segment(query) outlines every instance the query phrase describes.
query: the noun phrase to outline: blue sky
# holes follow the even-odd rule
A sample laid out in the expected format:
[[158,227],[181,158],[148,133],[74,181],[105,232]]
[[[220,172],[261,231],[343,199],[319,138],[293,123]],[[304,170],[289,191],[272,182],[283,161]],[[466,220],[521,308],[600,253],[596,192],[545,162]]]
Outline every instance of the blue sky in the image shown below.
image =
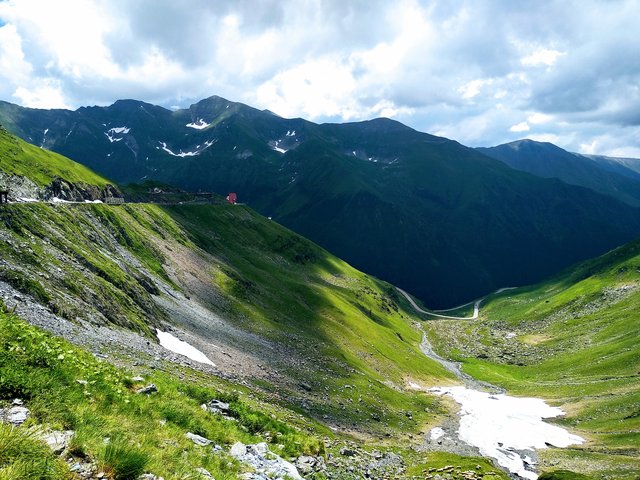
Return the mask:
[[0,16],[6,23],[0,30],[0,100],[41,108],[107,105],[121,98],[133,98],[169,107],[182,107],[214,94],[290,117],[300,116],[313,121],[356,121],[381,116],[392,117],[417,129],[452,138],[471,146],[487,146],[527,137],[552,142],[570,150],[589,153],[640,157],[640,35],[636,34],[640,8],[639,0],[518,0],[396,0],[243,0],[210,2],[206,0],[64,0],[0,0]]

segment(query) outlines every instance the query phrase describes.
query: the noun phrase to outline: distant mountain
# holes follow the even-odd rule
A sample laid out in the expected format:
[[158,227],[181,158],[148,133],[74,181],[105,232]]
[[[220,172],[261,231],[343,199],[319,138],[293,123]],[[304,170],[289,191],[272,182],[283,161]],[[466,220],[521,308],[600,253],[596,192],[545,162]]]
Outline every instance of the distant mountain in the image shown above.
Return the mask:
[[457,142],[416,131],[388,118],[348,124],[317,124],[300,119],[289,119],[213,96],[177,112],[133,100],[121,100],[108,107],[85,107],[74,111],[28,109],[0,102],[0,122],[13,132],[39,146],[59,152],[121,183],[151,180],[169,183],[184,189],[211,191],[225,195],[230,191],[262,213],[312,239],[360,269],[394,283],[420,297],[429,307],[443,307],[467,301],[500,287],[532,283],[576,261],[602,253],[640,234],[640,211],[610,197],[552,179],[545,179],[515,170]]
[[515,169],[531,173],[544,178],[557,178],[569,184],[583,186],[604,194],[612,196],[633,206],[640,206],[640,160],[632,159],[619,159],[608,157],[583,155],[569,152],[550,143],[534,141],[526,139],[512,142],[494,147],[476,149],[482,153],[501,161]]

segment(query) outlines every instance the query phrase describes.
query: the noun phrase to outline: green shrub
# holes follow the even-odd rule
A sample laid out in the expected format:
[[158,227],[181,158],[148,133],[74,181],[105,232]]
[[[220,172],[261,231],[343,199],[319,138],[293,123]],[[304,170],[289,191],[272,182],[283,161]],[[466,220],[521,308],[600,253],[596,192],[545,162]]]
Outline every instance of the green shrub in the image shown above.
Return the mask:
[[566,470],[556,470],[556,471],[544,473],[537,478],[540,480],[590,480],[591,477],[581,474],[576,473]]
[[64,462],[54,456],[49,447],[36,437],[31,429],[17,428],[0,423],[0,480],[34,480],[45,479],[49,480],[68,479],[70,475]]
[[103,470],[112,476],[113,480],[134,480],[144,473],[146,467],[150,460],[149,456],[144,452],[132,446],[127,444],[122,440],[111,440],[105,447],[100,457],[100,465]]

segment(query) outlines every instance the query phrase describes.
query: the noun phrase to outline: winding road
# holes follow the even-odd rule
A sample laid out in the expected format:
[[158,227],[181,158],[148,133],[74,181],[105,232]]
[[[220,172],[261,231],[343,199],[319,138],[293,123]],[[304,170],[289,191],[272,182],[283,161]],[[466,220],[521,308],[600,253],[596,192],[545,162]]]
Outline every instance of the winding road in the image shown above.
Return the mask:
[[[444,310],[428,311],[424,310],[418,306],[411,296],[405,291],[397,287],[395,288],[407,299],[414,309],[420,313],[426,314],[440,318],[459,320],[474,320],[478,318],[480,305],[489,295],[486,296],[474,301],[449,309]],[[473,303],[474,309],[472,316],[467,317],[451,316],[442,314],[442,312],[457,310],[471,304]],[[511,290],[518,287],[503,287],[490,294],[491,295],[500,293],[507,290]]]

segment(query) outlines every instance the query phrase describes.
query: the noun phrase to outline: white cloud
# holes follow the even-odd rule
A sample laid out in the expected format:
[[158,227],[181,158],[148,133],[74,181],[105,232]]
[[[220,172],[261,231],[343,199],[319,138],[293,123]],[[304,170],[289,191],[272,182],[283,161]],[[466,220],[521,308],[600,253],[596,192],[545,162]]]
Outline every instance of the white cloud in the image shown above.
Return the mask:
[[633,151],[640,143],[640,65],[632,61],[640,50],[640,36],[635,34],[640,8],[637,0],[618,0],[614,7],[597,0],[569,0],[565,2],[437,1],[404,0],[312,1],[287,0],[256,2],[246,0],[224,3],[190,0],[188,6],[169,0],[64,0],[0,0],[0,98],[30,106],[53,107],[109,104],[120,98],[133,98],[169,106],[182,106],[214,94],[272,110],[283,116],[300,116],[319,121],[361,120],[377,116],[391,116],[422,131],[439,132],[463,142],[488,145],[506,142],[525,131],[540,135],[555,135],[563,147],[578,149],[599,137],[597,151]]
[[521,63],[526,66],[538,66],[540,65],[551,66],[555,64],[560,56],[566,55],[566,52],[561,52],[557,50],[547,49],[539,49],[532,52],[526,56],[521,59]]
[[509,128],[509,131],[514,132],[523,132],[531,130],[527,122],[521,122],[519,123],[514,125]]
[[530,124],[537,125],[551,122],[554,118],[550,115],[545,114],[538,112],[529,115],[526,121]]

